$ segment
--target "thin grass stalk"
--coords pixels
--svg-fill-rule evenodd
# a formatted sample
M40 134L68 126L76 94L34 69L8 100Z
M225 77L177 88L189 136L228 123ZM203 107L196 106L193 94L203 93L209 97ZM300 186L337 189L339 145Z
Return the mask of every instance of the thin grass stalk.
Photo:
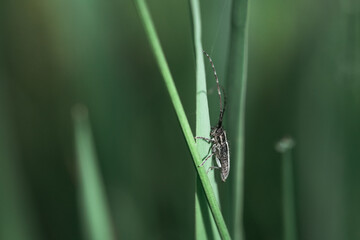
M172 102L189 149L193 159L194 164L203 187L209 205L222 239L230 239L230 236L222 215L215 195L205 170L203 167L198 167L201 163L201 159L199 154L197 148L189 123L186 116L178 94L164 54L161 47L159 39L156 33L155 28L146 4L144 0L135 0L136 6L143 24L153 52L159 67Z
M234 133L232 140L232 164L233 168L232 173L234 177L233 184L233 199L232 207L233 211L232 222L232 231L234 239L239 240L244 239L243 222L243 203L244 181L244 147L245 125L245 110L247 78L248 50L248 0L234 0L232 6L230 41L227 76L227 87L229 90L229 108L232 114L229 117L229 130Z
M206 77L203 50L201 37L202 35L200 4L198 0L189 0L192 15L193 31L196 66L196 136L200 136L209 138L210 126L210 120L207 96ZM197 176L196 181L195 212L195 233L196 239L221 239L215 223L212 217L210 217L211 211L207 204L201 184L199 183L199 179ZM197 142L197 149L202 159L207 156L211 145L205 141L199 140ZM210 181L215 195L219 203L218 187L215 179L214 170L208 173L208 175ZM213 164L210 158L203 166L206 170Z
M109 208L106 200L104 187L97 162L88 116L86 108L82 106L76 106L72 111L75 131L75 140L78 166L79 182L80 187L79 196L79 202L82 212L82 217L84 232L86 239L98 240L97 239L111 240L115 239L110 217Z
M282 180L283 188L282 186L283 194L283 210L284 232L284 239L291 240L297 240L296 227L296 221L294 201L293 172L292 160L291 153L291 149L282 154L282 162L283 168L282 173L283 175Z
M296 219L295 207L294 188L293 164L292 155L292 149L294 145L294 141L290 138L283 138L276 146L276 150L282 154L282 188L283 198L282 196L283 204L283 239L290 240L297 240Z
M2 66L0 60L0 143L0 200L0 239L5 239L28 240L39 239L39 235L36 222L31 210L31 206L27 203L28 198L26 189L28 184L23 181L22 172L19 168L17 158L15 142L13 140L13 133L11 123L9 120L9 110L6 106L8 102L7 89L6 83L7 79L5 79L1 68Z

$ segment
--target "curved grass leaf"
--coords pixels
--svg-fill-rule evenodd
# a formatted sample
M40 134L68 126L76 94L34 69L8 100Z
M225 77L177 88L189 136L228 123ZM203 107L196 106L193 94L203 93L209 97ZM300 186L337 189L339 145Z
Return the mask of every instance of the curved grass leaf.
M204 59L201 35L202 28L201 27L200 4L198 0L190 0L190 4L192 15L193 30L196 64L196 136L200 136L209 138L210 126L209 110L207 97L206 76L204 64ZM210 216L210 210L208 206L202 190L201 184L199 184L199 179L197 178L196 188L195 215L195 233L196 239L221 239L214 221ZM211 145L205 141L199 140L197 142L197 149L202 159L208 155ZM219 203L218 187L215 179L215 171L209 171L208 176L214 192ZM213 164L210 158L203 166L206 170Z
M215 195L205 170L203 167L198 167L201 163L201 159L188 121L186 116L178 94L171 74L163 52L151 18L148 9L144 0L136 0L135 3L146 32L147 37L148 37L154 54L159 67L172 102L185 138L192 156L194 164L200 179L214 219L216 223L222 239L230 239L230 236L226 226Z
M245 116L245 107L247 76L247 65L248 45L247 41L248 31L248 0L234 0L232 4L232 8L229 57L228 61L227 80L227 86L229 90L229 106L232 110L232 114L229 119L230 123L228 128L234 133L233 144L237 148L233 148L232 161L234 166L232 175L234 176L233 185L233 205L232 203L233 214L232 218L233 220L232 229L233 235L236 240L244 239L243 224L243 202L244 180L244 150Z
M75 130L75 137L76 151L78 166L79 183L80 187L79 196L79 203L81 207L84 231L87 238L95 240L99 239L108 240L114 240L114 232L111 225L110 216L106 199L105 191L97 162L90 126L88 119L87 109L82 106L76 106L72 111Z

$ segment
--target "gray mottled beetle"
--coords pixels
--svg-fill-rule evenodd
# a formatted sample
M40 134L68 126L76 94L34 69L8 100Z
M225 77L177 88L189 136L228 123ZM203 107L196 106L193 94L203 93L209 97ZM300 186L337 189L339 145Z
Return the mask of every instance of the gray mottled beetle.
M220 169L221 172L220 175L223 182L225 182L229 174L230 168L230 158L229 145L227 139L226 132L222 126L223 118L225 110L225 100L224 103L224 108L222 105L221 94L218 77L215 68L214 64L210 56L204 51L202 52L206 55L210 62L213 70L217 85L217 87L220 103L220 114L218 122L216 126L211 128L210 137L212 138L198 137L194 137L197 139L201 139L206 141L212 143L211 150L211 154L206 157L200 165L199 167L203 166L206 161L210 158L215 155L217 166L212 166L207 170Z

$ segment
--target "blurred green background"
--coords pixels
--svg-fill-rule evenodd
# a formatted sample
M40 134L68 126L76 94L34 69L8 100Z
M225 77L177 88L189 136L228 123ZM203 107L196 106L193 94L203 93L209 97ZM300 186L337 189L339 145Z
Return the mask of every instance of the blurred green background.
M195 171L174 111L135 8L132 1L66 0L41 0L25 1L1 0L0 5L0 239L84 239L78 199L79 189L71 108L79 102L88 108L99 167L103 179L112 222L118 239L194 239L194 191ZM244 220L246 239L282 239L281 158L274 148L275 143L284 136L292 136L297 143L294 150L295 194L299 239L360 239L360 126L360 2L355 0L337 0L300 1L290 0L250 1L249 65L246 115ZM192 128L195 128L195 67L189 6L188 1L148 1L148 4L179 93ZM202 0L203 45L213 59L221 81L226 84L225 73L228 54L231 1ZM207 65L211 124L215 125L218 115L218 97L212 89L215 82ZM231 108L225 113L231 116Z

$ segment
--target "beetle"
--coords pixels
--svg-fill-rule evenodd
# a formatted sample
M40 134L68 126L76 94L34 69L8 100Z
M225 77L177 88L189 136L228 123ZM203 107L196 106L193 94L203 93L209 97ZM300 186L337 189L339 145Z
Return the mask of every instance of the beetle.
M211 143L211 154L207 156L199 166L199 167L203 166L208 159L215 155L217 166L211 166L208 170L219 169L220 171L220 176L222 181L225 182L229 174L230 170L230 159L229 144L227 138L226 132L223 128L222 124L225 110L225 105L226 101L224 101L224 107L222 104L221 97L221 93L218 76L217 75L214 64L210 56L204 51L203 52L209 60L216 80L218 93L220 102L220 113L218 122L216 126L211 128L210 134L210 138L202 137L195 137L195 139L201 139Z

